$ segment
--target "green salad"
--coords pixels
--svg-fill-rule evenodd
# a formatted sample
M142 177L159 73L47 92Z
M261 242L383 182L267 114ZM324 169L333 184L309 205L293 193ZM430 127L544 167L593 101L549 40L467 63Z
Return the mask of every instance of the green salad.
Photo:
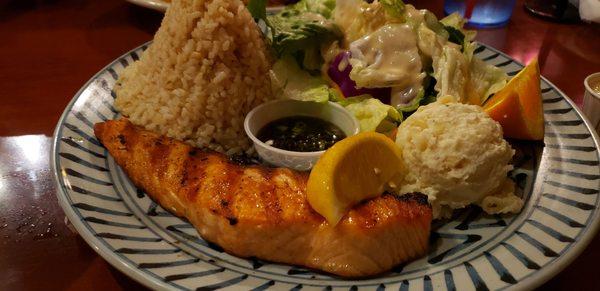
M277 97L318 102L336 101L355 115L360 122L362 131L391 132L407 117L423 105L433 102L438 98L447 96L457 102L481 105L492 95L504 87L509 77L500 69L473 56L477 46L473 41L475 33L464 29L465 20L459 14L452 14L440 20L432 13L426 10L420 10L399 0L376 0L370 3L363 0L303 0L273 15L266 14L266 0L251 0L247 7L263 31L276 60L271 71L271 82Z

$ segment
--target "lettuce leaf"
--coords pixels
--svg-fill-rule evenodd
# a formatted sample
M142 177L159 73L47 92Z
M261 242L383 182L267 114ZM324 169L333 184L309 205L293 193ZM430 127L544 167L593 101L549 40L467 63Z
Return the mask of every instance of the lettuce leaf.
M473 57L470 64L470 81L468 89L469 95L469 103L478 105L482 105L493 94L501 90L506 85L508 78L507 74L501 69L492 65L488 64L481 60L475 57Z
M312 76L306 71L301 69L294 58L292 56L286 55L280 59L274 64L270 74L274 95L286 99L292 99L304 101L327 102L332 96L332 99L336 97L334 92L320 76Z
M417 95L410 103L396 106L396 109L402 113L404 118L406 118L420 107L436 101L437 97L437 93L434 88L435 88L436 81L432 76L427 76L423 83L423 88L420 89Z
M266 20L266 12L267 0L250 0L248 3L247 8L248 10L255 20Z
M459 45L462 46L460 47L464 46L465 40L465 35L459 30L451 26L444 26L445 30L447 31L449 36L448 39L449 41Z
M441 28L446 35L441 35L436 32L429 27L426 23L421 23L417 28L417 43L419 50L419 54L421 55L423 64L423 69L426 71L432 71L432 58L441 54L442 49L446 45L448 36L447 37L447 33L443 27Z
M461 46L463 51L465 52L469 60L470 60L472 56L472 52L476 46L472 42L477 32L469 30L464 29L464 25L466 24L467 20L457 13L453 13L440 20L440 23L444 26L445 30L449 33L449 41L457 44Z
M399 19L404 19L404 15L405 5L403 1L401 0L381 0L379 1L385 10L386 14L387 14L392 17Z
M449 95L455 97L456 101L478 105L482 105L490 96L503 88L506 83L508 76L500 69L492 65L487 64L475 57L469 58L468 52L462 53L456 48L451 46L445 46L440 56L434 60L433 67L433 75L437 82L435 89L439 92L438 97Z
M450 95L454 97L459 102L465 102L468 98L466 92L469 79L469 63L467 59L458 48L445 45L439 57L434 57L433 66L433 75L436 80L435 90L438 91L438 97Z
M402 114L391 106L383 103L379 100L368 95L362 95L360 96L352 97L339 101L339 104L343 106L357 118L360 124L361 132L370 131L375 131L384 133L395 129L402 120Z
M331 19L333 11L336 5L336 0L303 0L289 7L290 9L295 10L302 12L309 12L316 13L321 15L327 19Z
M322 43L341 38L342 34L338 27L329 19L335 6L335 1L331 0L302 0L294 5L287 7L278 14L267 16L267 23L272 31L272 35L271 46L279 56L287 54L292 54L298 51L316 50Z
M278 58L284 55L294 55L300 64L307 70L318 70L323 62L320 52L320 45L341 38L342 34L338 27L330 20L335 6L335 0L302 0L295 4L285 8L280 12L274 15L267 15L266 10L266 0L250 0L248 4L247 8L265 33L265 35L273 51Z
M474 42L475 32L463 29L466 20L458 14L454 13L440 20L448 36L447 41L440 50L439 44L432 41L431 32L423 30L423 41L418 44L428 42L430 46L423 46L422 51L430 54L433 60L433 76L437 82L435 88L438 92L437 98L449 95L459 102L481 105L493 94L503 88L506 83L507 75L500 69L492 65L487 64L473 56L474 51L478 45Z
M432 12L426 10L425 12L424 10L424 22L426 26L440 36L445 39L448 39L449 36L445 26L442 24Z
M420 105L421 107L421 100L423 100L425 94L423 89L420 89L418 93L416 97L415 97L407 104L397 105L396 108L399 111L404 113L405 112L412 112L417 110Z
M302 13L297 10L290 9L273 16L268 16L267 19L273 35L271 45L279 57L280 55L291 54L297 51L309 50L320 46L321 43L336 39L341 37L341 33L337 27L323 16L316 13Z
M459 14L455 12L441 19L440 22L445 26L449 26L454 28L458 30L462 30L467 21Z

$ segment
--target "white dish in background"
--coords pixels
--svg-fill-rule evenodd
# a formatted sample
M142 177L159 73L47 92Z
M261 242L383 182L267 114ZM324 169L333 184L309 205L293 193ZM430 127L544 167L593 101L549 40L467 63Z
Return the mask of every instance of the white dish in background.
M168 2L159 0L126 0L126 1L139 6L151 9L162 12L166 11L170 4Z
M598 91L600 87L600 72L589 75L584 81L585 93L583 103L583 111L591 122L593 127L595 128L597 132L600 132L600 92Z
M51 163L54 172L59 203L73 225L90 246L112 265L132 278L153 289L187 289L210 290L218 288L268 290L384 290L470 290L509 289L530 290L540 285L562 270L582 252L596 234L599 224L600 159L598 153L598 136L571 100L544 78L541 82L546 131L544 143L512 142L522 157L510 176L517 181L517 192L524 198L525 206L519 215L489 216L474 208L456 212L451 220L433 222L429 254L376 277L347 280L295 266L237 257L202 239L189 223L168 213L136 188L94 136L93 123L120 117L113 106L114 96L112 89L120 71L139 57L148 43L123 55L103 69L84 85L68 105L58 123L54 136ZM523 66L495 49L481 45L475 51L475 56L504 70L513 77Z
M160 0L126 0L126 1L136 5L151 9L162 12L166 11L170 4L169 2ZM267 11L273 13L277 12L283 8L283 6L273 6L271 7L267 7Z

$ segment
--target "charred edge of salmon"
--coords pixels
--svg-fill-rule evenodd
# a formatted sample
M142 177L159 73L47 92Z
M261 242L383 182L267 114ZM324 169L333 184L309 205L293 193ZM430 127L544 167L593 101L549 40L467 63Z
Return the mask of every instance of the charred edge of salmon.
M259 161L245 154L235 154L230 156L229 155L228 159L231 163L242 166L259 165L261 165Z
M401 195L391 195L396 198L396 200L403 202L415 202L420 205L427 206L431 208L431 206L428 201L428 197L424 194L419 192L410 192L412 193L408 193Z

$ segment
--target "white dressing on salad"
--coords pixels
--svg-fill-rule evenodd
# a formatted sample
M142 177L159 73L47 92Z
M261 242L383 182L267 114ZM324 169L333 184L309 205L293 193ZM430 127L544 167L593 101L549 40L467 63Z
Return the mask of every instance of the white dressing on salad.
M368 88L375 88L396 87L407 88L416 84L420 84L425 75L421 70L422 66L417 45L417 40L414 32L410 26L405 24L390 23L363 37L351 43L349 47L351 54L349 61L353 68L350 74L350 78L355 81L359 87Z
M356 40L384 25L387 21L385 13L379 2L374 2L370 4L362 0L337 0L333 16L335 23L344 31L345 45Z

